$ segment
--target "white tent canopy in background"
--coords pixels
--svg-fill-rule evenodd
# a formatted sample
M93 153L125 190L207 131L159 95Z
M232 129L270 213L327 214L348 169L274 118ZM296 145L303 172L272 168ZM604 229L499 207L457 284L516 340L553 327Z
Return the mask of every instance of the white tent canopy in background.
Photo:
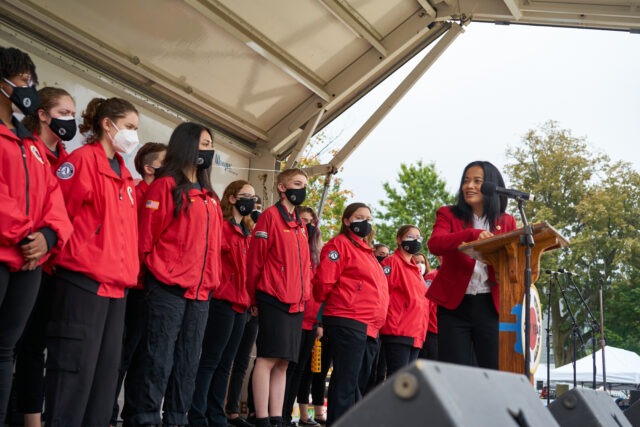
M619 384L640 385L640 356L634 352L609 346L605 346L606 377L607 384ZM576 377L578 383L590 383L593 379L593 360L591 354L578 360L576 364ZM550 371L550 382L573 382L573 365L570 363ZM603 382L602 367L602 350L596 351L596 365L597 369L596 381L599 385Z

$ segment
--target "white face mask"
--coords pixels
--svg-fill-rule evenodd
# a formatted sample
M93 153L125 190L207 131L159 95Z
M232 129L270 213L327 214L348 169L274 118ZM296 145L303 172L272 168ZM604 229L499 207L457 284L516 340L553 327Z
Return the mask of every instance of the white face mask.
M424 275L426 271L426 265L422 263L418 263L420 264L417 264L420 270L422 276L424 276Z
M118 130L116 134L112 139L112 143L116 151L125 154L130 154L136 149L139 144L139 141L137 131L128 129L124 129L120 130L112 121L113 126Z

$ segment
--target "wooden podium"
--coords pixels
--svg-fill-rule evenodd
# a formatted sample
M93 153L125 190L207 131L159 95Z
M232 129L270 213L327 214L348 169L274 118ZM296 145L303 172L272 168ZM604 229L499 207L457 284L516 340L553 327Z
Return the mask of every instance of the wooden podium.
M459 250L471 257L484 263L493 266L500 291L499 336L499 370L524 374L524 353L517 350L527 351L523 347L521 338L524 321L521 314L524 303L525 273L525 247L521 243L521 238L525 238L523 228L508 233L497 235L487 239L466 243L460 246ZM542 252L568 246L568 241L552 227L545 222L533 224L534 246L531 251L532 285L536 281L539 275L539 265Z

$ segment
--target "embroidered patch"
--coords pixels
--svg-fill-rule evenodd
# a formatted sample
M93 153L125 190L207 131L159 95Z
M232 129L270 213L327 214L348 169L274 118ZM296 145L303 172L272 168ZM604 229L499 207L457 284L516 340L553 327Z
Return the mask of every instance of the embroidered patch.
M268 238L268 233L265 231L256 231L255 234L255 238L269 239Z
M329 251L328 258L333 261L337 261L340 257L338 251L334 250L330 252Z
M74 175L75 171L73 164L69 162L65 162L58 168L56 173L57 177L64 180L69 179Z
M130 199L132 205L135 205L135 202L133 196L133 190L131 186L128 186L127 188L127 192Z
M387 265L388 266L384 266L383 269L384 274L388 276L389 274L390 276L391 270L391 266Z
M31 147L31 151L36 158L40 163L44 165L44 162L37 148L33 145Z
M145 206L146 208L155 210L159 209L159 201L151 200L147 200Z

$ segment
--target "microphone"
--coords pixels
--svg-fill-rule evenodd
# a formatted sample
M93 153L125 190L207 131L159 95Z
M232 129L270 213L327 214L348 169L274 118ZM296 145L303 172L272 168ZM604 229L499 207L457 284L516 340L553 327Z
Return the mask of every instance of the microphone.
M546 269L545 272L548 275L552 275L552 274L557 276L558 272L557 271L549 270L551 269Z
M562 268L561 268L557 271L561 274L566 274L571 277L572 276L578 276L578 274L572 272L566 269Z
M503 195L509 198L513 199L534 200L535 196L532 194L513 189L508 189L500 187L495 184L491 182L484 182L481 187L482 194L488 196L492 196L497 193L499 195Z

